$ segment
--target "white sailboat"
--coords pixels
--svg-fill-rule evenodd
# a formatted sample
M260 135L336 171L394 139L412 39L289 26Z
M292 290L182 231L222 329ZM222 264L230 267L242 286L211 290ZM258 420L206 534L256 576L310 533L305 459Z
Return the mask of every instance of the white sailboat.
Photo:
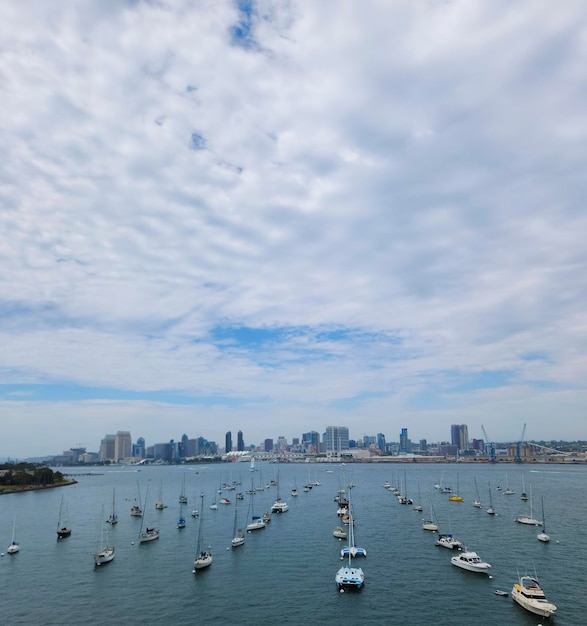
M475 485L477 498L473 501L473 506L480 509L482 508L482 504L480 500L479 490L478 487L477 482L475 477L474 476L474 481Z
M249 510L249 514L251 517L251 521L246 527L247 532L263 529L266 527L266 522L262 517L258 516L252 514L253 506L252 508L253 498L255 494L254 488L252 488L250 493Z
M95 567L113 561L115 554L115 550L114 546L108 546L108 542L104 540L104 528L101 522L97 550L93 555ZM103 509L100 518L103 519Z
M255 460L254 455L251 459L250 466L250 471L253 472L255 471Z
M15 541L15 528L16 518L15 516L13 523L12 540L10 545L8 546L7 551L8 554L15 554L19 552L20 551L20 547L19 543Z
M114 525L118 523L118 517L116 513L115 506L115 488L113 488L112 505L112 511L107 521L108 524L113 525Z
M153 541L159 538L159 533L158 529L151 527L146 527L145 531L142 530L144 519L144 517L141 517L141 525L139 531L139 543L142 544L148 542ZM147 503L148 495L149 487L148 486L145 498L145 508Z
M180 507L179 518L177 524L177 528L180 529L184 529L186 526L186 521L183 512L183 505L184 503L180 501Z
M542 521L538 520L533 517L533 499L531 494L529 499L530 501L530 516L521 516L517 517L514 521L521 524L536 526L542 526Z
M430 517L423 520L422 525L423 529L429 531L434 532L438 530L438 525L434 519L432 503L430 503Z
M543 520L542 525L542 531L537 535L537 539L542 542L545 543L550 541L550 537L546 532L546 526L544 512L544 506L543 497L541 498L542 506L542 516Z
M278 469L276 485L277 489L276 499L274 503L271 508L271 513L283 513L288 511L289 509L287 502L283 501L280 496L280 488L279 469Z
M238 500L235 503L235 510L233 530L233 537L231 541L232 548L235 548L241 546L245 543L245 534L242 528L238 528Z
M194 562L194 567L193 571L194 575L198 571L206 568L211 565L213 559L209 546L207 550L203 548L202 537L203 532L204 502L204 494L201 494L201 510L202 512L199 519L199 526L196 550L196 558Z

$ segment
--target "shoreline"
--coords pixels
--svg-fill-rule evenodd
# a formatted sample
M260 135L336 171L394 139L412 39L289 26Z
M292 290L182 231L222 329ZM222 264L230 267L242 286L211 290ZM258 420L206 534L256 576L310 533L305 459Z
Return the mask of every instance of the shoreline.
M62 487L69 486L77 483L76 479L68 479L58 483L47 485L32 485L10 486L0 486L0 495L5 495L30 491L34 491L57 488Z

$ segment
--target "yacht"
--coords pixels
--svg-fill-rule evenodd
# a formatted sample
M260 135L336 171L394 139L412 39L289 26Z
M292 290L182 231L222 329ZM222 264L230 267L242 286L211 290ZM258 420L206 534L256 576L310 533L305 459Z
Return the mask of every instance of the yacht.
M343 539L347 539L347 532L341 527L337 527L333 532L334 537L342 540Z
M547 618L555 614L557 607L546 599L545 595L536 578L529 576L523 576L519 578L519 582L514 584L512 591L512 599L521 606L530 612Z
M139 534L139 543L144 543L149 542L155 540L159 538L159 532L157 529L148 527L145 531Z
M246 526L246 530L249 532L256 530L263 529L267 526L265 520L258 516L253 516L252 519L251 523L250 523Z
M98 566L110 562L114 559L115 555L115 548L111 546L105 546L98 552L94 556L94 562L96 566Z
M536 527L542 526L542 521L536 519L532 517L524 516L520 516L514 519L514 521L518 523L527 525L538 526Z
M475 551L465 551L451 558L451 563L456 566L472 572L483 573L487 573L491 567L489 563L482 561Z
M463 544L458 540L450 533L438 534L438 538L435 543L436 546L444 547L451 550L455 549L460 550L463 548Z
M279 498L274 502L274 503L271 508L271 512L276 513L282 513L288 511L289 507L287 503Z

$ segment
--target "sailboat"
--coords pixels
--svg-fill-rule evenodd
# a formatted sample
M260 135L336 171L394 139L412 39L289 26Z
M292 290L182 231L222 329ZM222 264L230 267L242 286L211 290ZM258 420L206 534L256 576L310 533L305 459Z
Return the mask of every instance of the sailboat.
M367 557L366 550L363 548L357 547L355 543L354 526L354 520L352 511L349 516L349 543L347 547L341 549L341 559L347 556L354 557L360 556ZM349 507L351 506L349 503Z
M179 503L182 504L186 504L188 503L188 499L185 493L185 474L184 472L182 483L182 488L181 493L179 497Z
M524 501L526 501L528 500L528 496L525 490L525 484L524 475L522 475L522 492L520 496L520 499Z
M253 499L255 492L253 486L252 486L249 505L249 512L252 516L251 522L246 526L246 530L249 532L256 530L263 529L265 528L266 524L265 520L259 516L252 515L252 505Z
M179 518L177 524L177 528L180 529L184 529L186 526L186 522L183 513L183 502L180 501L180 509Z
M429 519L424 519L422 525L423 529L426 530L434 532L438 530L438 525L434 520L432 503L430 503L430 515Z
M505 494L503 495L513 495L514 493L514 492L509 486L508 477L506 472L506 489L503 493Z
M474 476L474 480L477 497L473 502L473 506L476 508L482 508L482 504L480 500L479 490L478 487L477 482L475 477Z
M64 500L62 495L60 507L58 523L57 528L57 536L58 540L64 538L71 536L71 528L67 526L66 520L62 520L63 506L63 502Z
M140 484L139 484L137 480L138 496L138 504L132 505L130 515L133 516L138 517L142 517L143 513L141 506Z
M139 541L141 544L155 540L159 538L159 530L152 527L147 527L143 533L142 529L144 520L144 516L141 519L141 525L139 531ZM147 503L149 487L147 487L147 492L145 498L145 508Z
M158 510L162 510L167 507L163 504L163 499L162 492L163 494L162 479L160 482L159 496L159 500L156 502L155 507Z
M193 572L194 574L199 570L203 569L211 565L212 561L212 555L210 549L203 549L202 546L203 520L204 514L204 494L201 494L201 510L202 512L199 519L199 526L196 553L196 558L194 562L194 568Z
M530 516L521 516L517 517L514 521L521 524L537 526L542 526L542 521L533 518L533 501L532 494L530 494Z
M545 543L550 541L550 537L546 532L546 528L544 512L544 506L543 497L541 498L542 510L542 516L543 520L542 525L542 531L537 535L537 539L540 541Z
M280 513L287 512L289 508L287 502L283 501L280 496L280 487L279 472L278 468L277 479L277 492L276 499L274 503L271 508L271 513Z
M291 495L292 497L296 497L298 496L297 483L295 476L294 477L294 487L291 491Z
M418 504L414 505L413 510L417 511L418 512L422 512L423 508L421 504L420 503L421 501L420 486L418 481Z
M487 510L487 513L491 515L495 515L496 513L495 509L492 503L490 482L489 484L489 506Z
M108 542L104 540L104 529L102 524L100 524L100 533L98 543L97 551L93 554L94 562L95 566L99 566L106 563L110 562L114 559L115 553L115 548L112 546L108 546ZM100 518L103 519L103 510Z
M464 498L459 495L459 476L457 473L457 493L455 494L451 494L449 497L449 501L456 502L464 502Z
M113 488L112 505L112 511L107 521L108 524L113 525L114 525L118 523L118 517L115 511L115 488Z
M10 545L8 546L7 551L8 554L15 554L20 551L20 547L19 543L15 541L15 526L16 518L14 518L13 525L12 540Z
M242 528L238 528L238 500L235 504L235 510L233 532L233 537L231 541L232 548L235 548L241 546L245 543L245 536L244 532Z
M351 548L351 537L352 533L349 533L349 541L347 557L348 557L347 565L340 568L335 575L335 581L339 591L343 592L349 590L357 591L363 588L364 580L364 573L361 567L353 567L351 559L352 559ZM352 529L353 524L351 519L350 529Z
M250 471L253 472L255 471L255 460L254 455L251 459L250 466Z

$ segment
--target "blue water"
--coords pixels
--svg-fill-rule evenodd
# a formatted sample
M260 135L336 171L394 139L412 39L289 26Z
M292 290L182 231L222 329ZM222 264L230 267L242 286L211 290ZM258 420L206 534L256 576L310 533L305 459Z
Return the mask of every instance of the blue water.
M549 599L560 607L552 622L560 626L587 624L585 592L587 553L584 526L587 519L586 468L561 466L423 465L347 465L342 467L319 464L279 465L281 496L291 505L288 513L274 516L267 529L248 534L244 547L229 551L234 519L235 491L223 492L233 503L213 511L208 508L222 482L240 480L243 493L250 486L251 476L265 484L277 477L278 465L258 462L254 475L246 464L94 469L91 475L75 475L78 484L67 488L0 496L0 549L4 551L10 542L14 516L21 552L0 558L2 593L0 624L55 625L70 624L193 624L205 620L221 624L304 623L535 625L545 621L492 592L496 587L510 591L518 571L537 573ZM356 544L367 549L368 557L357 561L365 570L366 584L361 593L338 593L333 578L341 564L339 552L343 544L331 535L339 522L334 495L341 484L356 484L352 492L356 518ZM432 505L443 530L448 530L493 565L492 578L459 570L450 564L451 551L434 546L434 534L422 530L421 521ZM100 524L109 514L114 486L120 522L109 532L109 542L117 548L114 562L95 569L92 556L97 544ZM541 519L540 496L544 496L549 545L536 541L538 529L513 523L515 516L529 513L529 505L521 501L522 477L534 497L534 517ZM211 568L192 574L199 520L190 516L192 508L200 508L199 493L205 493L203 537L215 556ZM140 488L143 499L149 487L144 523L160 528L160 540L139 546L137 538L141 521L128 515ZM423 515L399 503L382 483L407 483L408 495L424 505ZM55 538L62 495L72 536L57 542ZM277 495L275 486L253 497L255 515L267 510ZM457 485L465 503L452 503L433 486L442 478L443 484ZM178 531L179 499L184 475L189 502L184 511L188 527ZM486 515L489 480L497 516ZM485 508L474 509L475 477ZM245 524L249 500L239 501L239 520ZM508 497L494 488L507 483L517 493ZM301 489L309 479L322 483L307 494ZM154 510L161 486L166 510ZM296 499L289 494L295 482L300 493Z

